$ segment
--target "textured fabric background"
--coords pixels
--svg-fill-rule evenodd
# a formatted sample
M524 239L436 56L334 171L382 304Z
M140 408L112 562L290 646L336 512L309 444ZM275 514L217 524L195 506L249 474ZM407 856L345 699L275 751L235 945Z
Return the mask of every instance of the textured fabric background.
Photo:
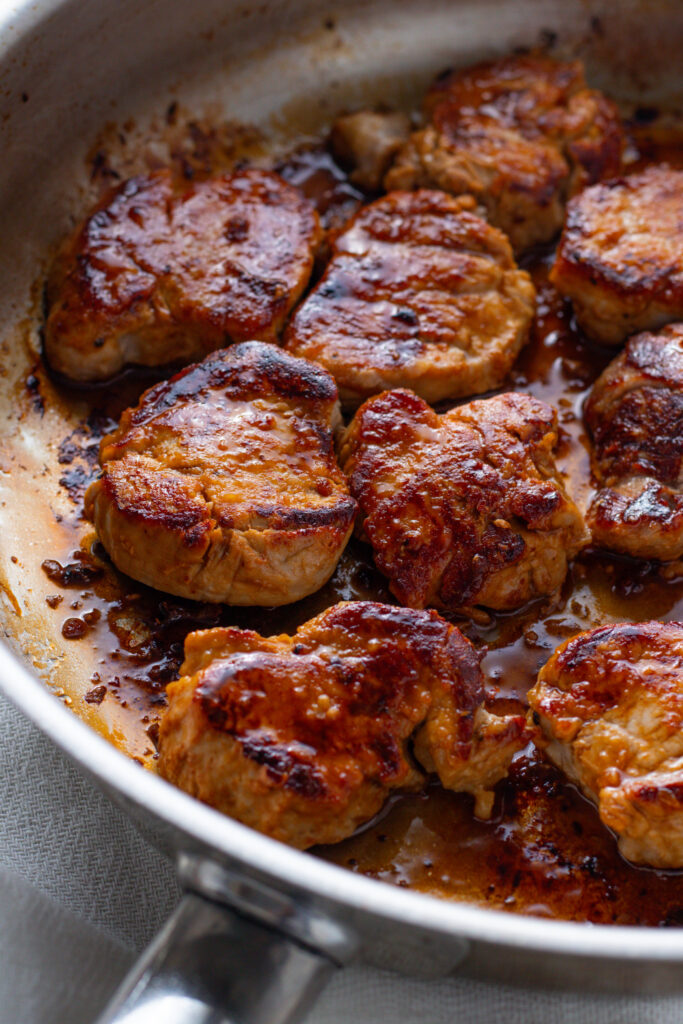
M124 815L74 770L69 762L11 706L0 699L0 1024L91 1024L124 973L176 903L179 893L171 867L139 837ZM628 999L540 993L458 980L421 982L359 967L338 972L305 1024L500 1024L682 1024L683 998Z

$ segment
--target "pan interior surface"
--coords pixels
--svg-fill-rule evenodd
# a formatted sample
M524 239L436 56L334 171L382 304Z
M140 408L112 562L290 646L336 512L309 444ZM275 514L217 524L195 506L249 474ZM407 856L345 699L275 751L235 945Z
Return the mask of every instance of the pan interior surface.
M214 850L231 869L248 863L251 876L293 892L335 914L344 900L353 929L375 936L393 916L423 936L429 931L542 950L545 945L584 956L638 956L642 961L683 960L683 942L675 932L592 929L497 914L379 886L274 844L188 801L130 763L121 768L115 751L92 736L85 742L56 701L44 702L44 683L65 705L78 706L78 716L127 755L152 764L154 712L144 721L131 690L129 715L121 717L121 703L98 702L97 647L65 638L64 622L100 610L90 603L84 578L64 588L43 567L46 558L74 565L74 535L86 549L88 524L80 519L81 489L95 458L97 429L82 433L90 407L86 399L54 382L39 367L42 280L53 249L100 190L114 153L115 166L133 174L144 167L135 158L155 140L162 160L175 143L169 112L177 109L182 123L221 125L217 146L288 152L293 141L320 136L338 111L385 100L412 112L427 82L441 69L528 46L544 46L561 57L579 55L585 60L590 82L629 103L675 109L682 88L676 72L683 13L676 3L624 3L616 19L612 4L540 2L348 3L322 6L313 2L217 3L123 3L46 3L8 13L0 50L0 131L5 159L0 192L5 257L0 288L2 363L0 410L6 427L0 451L0 585L3 627L10 647L36 672L40 682L3 664L6 691L142 821L171 849ZM111 627L111 600L89 627L93 635ZM462 955L454 944L443 960L445 970ZM126 607L120 607L115 628L127 631ZM122 381L113 404L122 404L129 384ZM660 613L672 617L683 595Z

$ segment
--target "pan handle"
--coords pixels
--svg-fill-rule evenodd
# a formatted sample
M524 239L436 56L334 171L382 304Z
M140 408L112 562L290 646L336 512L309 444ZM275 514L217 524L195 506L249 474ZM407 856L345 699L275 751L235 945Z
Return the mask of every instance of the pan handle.
M318 996L335 966L331 959L304 946L266 925L244 916L227 906L187 891L171 917L127 976L96 1024L285 1024L299 1021Z

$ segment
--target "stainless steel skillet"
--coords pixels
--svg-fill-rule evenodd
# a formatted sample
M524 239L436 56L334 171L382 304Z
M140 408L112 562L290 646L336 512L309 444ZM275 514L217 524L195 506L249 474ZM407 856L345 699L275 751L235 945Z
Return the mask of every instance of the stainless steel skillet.
M214 813L141 770L67 710L43 684L81 670L76 658L65 660L45 618L38 613L31 555L38 545L30 502L51 499L43 470L52 457L42 434L29 428L16 399L16 381L25 378L35 346L32 289L52 244L68 229L70 213L78 206L84 151L105 121L162 110L168 97L179 97L188 107L212 105L250 122L276 116L314 127L338 107L387 95L406 103L439 68L556 37L565 52L580 52L589 65L591 81L640 104L676 103L683 81L678 72L683 29L683 8L674 1L595 3L561 0L339 3L275 0L258 4L213 0L184 4L172 0L51 2L3 8L0 26L0 213L2 252L0 311L2 317L0 483L2 622L9 643L0 649L0 685L7 695L118 802L149 837L175 859L188 895L105 1019L121 1021L296 1020L332 969L355 958L410 973L442 975L457 969L489 978L535 984L660 993L683 989L683 932L581 925L519 917L442 901L373 882L276 843Z

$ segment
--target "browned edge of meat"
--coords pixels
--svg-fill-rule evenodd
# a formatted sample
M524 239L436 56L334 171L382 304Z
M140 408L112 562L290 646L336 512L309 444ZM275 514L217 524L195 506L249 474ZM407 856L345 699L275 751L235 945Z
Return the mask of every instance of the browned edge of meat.
M255 339L272 342L278 339L289 313L307 285L322 235L317 213L299 191L271 172L250 169L178 187L168 169L126 180L106 196L65 241L57 255L46 286L45 354L54 370L79 382L107 379L130 363L151 366L196 359L229 343Z
M680 227L683 216L683 171L657 166L588 188L568 204L567 216L550 279L560 293L571 299L578 322L586 334L595 341L608 345L620 345L629 334L642 330L655 330L669 322L683 318L683 244Z
M592 470L598 489L588 511L587 521L597 545L637 557L670 561L683 558L683 324L673 324L656 333L644 332L631 338L623 351L607 368L595 384L585 405L585 419L593 439Z
M596 804L602 821L617 834L620 851L629 861L661 868L683 868L683 623L644 622L611 624L576 636L560 646L538 675L538 682L529 694L530 714L537 727L537 741L554 763Z
M356 506L335 457L334 434L342 426L335 381L319 367L261 342L251 342L213 353L203 361L146 391L137 406L124 412L117 429L102 439L100 458L103 474L86 493L85 510L117 567L135 579L169 593L198 600L251 605L277 605L292 602L319 589L331 575L352 531Z
M620 173L624 146L624 133L616 106L598 90L587 89L582 62L560 62L540 54L507 57L447 73L437 79L425 98L426 126L412 134L385 177L386 189L436 187L455 194L470 193L485 205L489 219L508 234L516 252L550 240L562 226L566 199L586 186Z
M294 636L262 637L257 633L230 628L193 633L187 638L182 678L168 686L169 706L161 722L159 768L162 776L212 806L269 835L300 848L342 840L379 811L392 790L420 787L424 778L411 753L410 744L423 768L437 772L446 787L475 794L479 814L490 815L495 782L506 774L510 759L528 740L523 715L498 716L484 710L482 676L475 650L457 629L435 614L368 602L338 603L299 628Z
M515 608L540 595L552 595L562 584L570 561L590 540L582 516L558 477L553 454L557 439L557 415L547 404L524 394L508 393L462 405L439 416L421 399L409 391L395 390L369 400L358 410L341 443L341 461L361 510L356 529L371 544L376 564L389 579L391 590L403 604L413 607L438 606L449 613L464 612L476 605L503 610Z
M284 338L287 350L322 364L337 380L342 402L351 408L370 395L388 388L409 386L429 402L484 392L500 386L527 338L535 307L535 292L528 274L517 267L506 237L475 214L472 197L453 198L442 192L419 190L415 192L393 192L362 208L333 242L332 257L322 279L293 316Z

